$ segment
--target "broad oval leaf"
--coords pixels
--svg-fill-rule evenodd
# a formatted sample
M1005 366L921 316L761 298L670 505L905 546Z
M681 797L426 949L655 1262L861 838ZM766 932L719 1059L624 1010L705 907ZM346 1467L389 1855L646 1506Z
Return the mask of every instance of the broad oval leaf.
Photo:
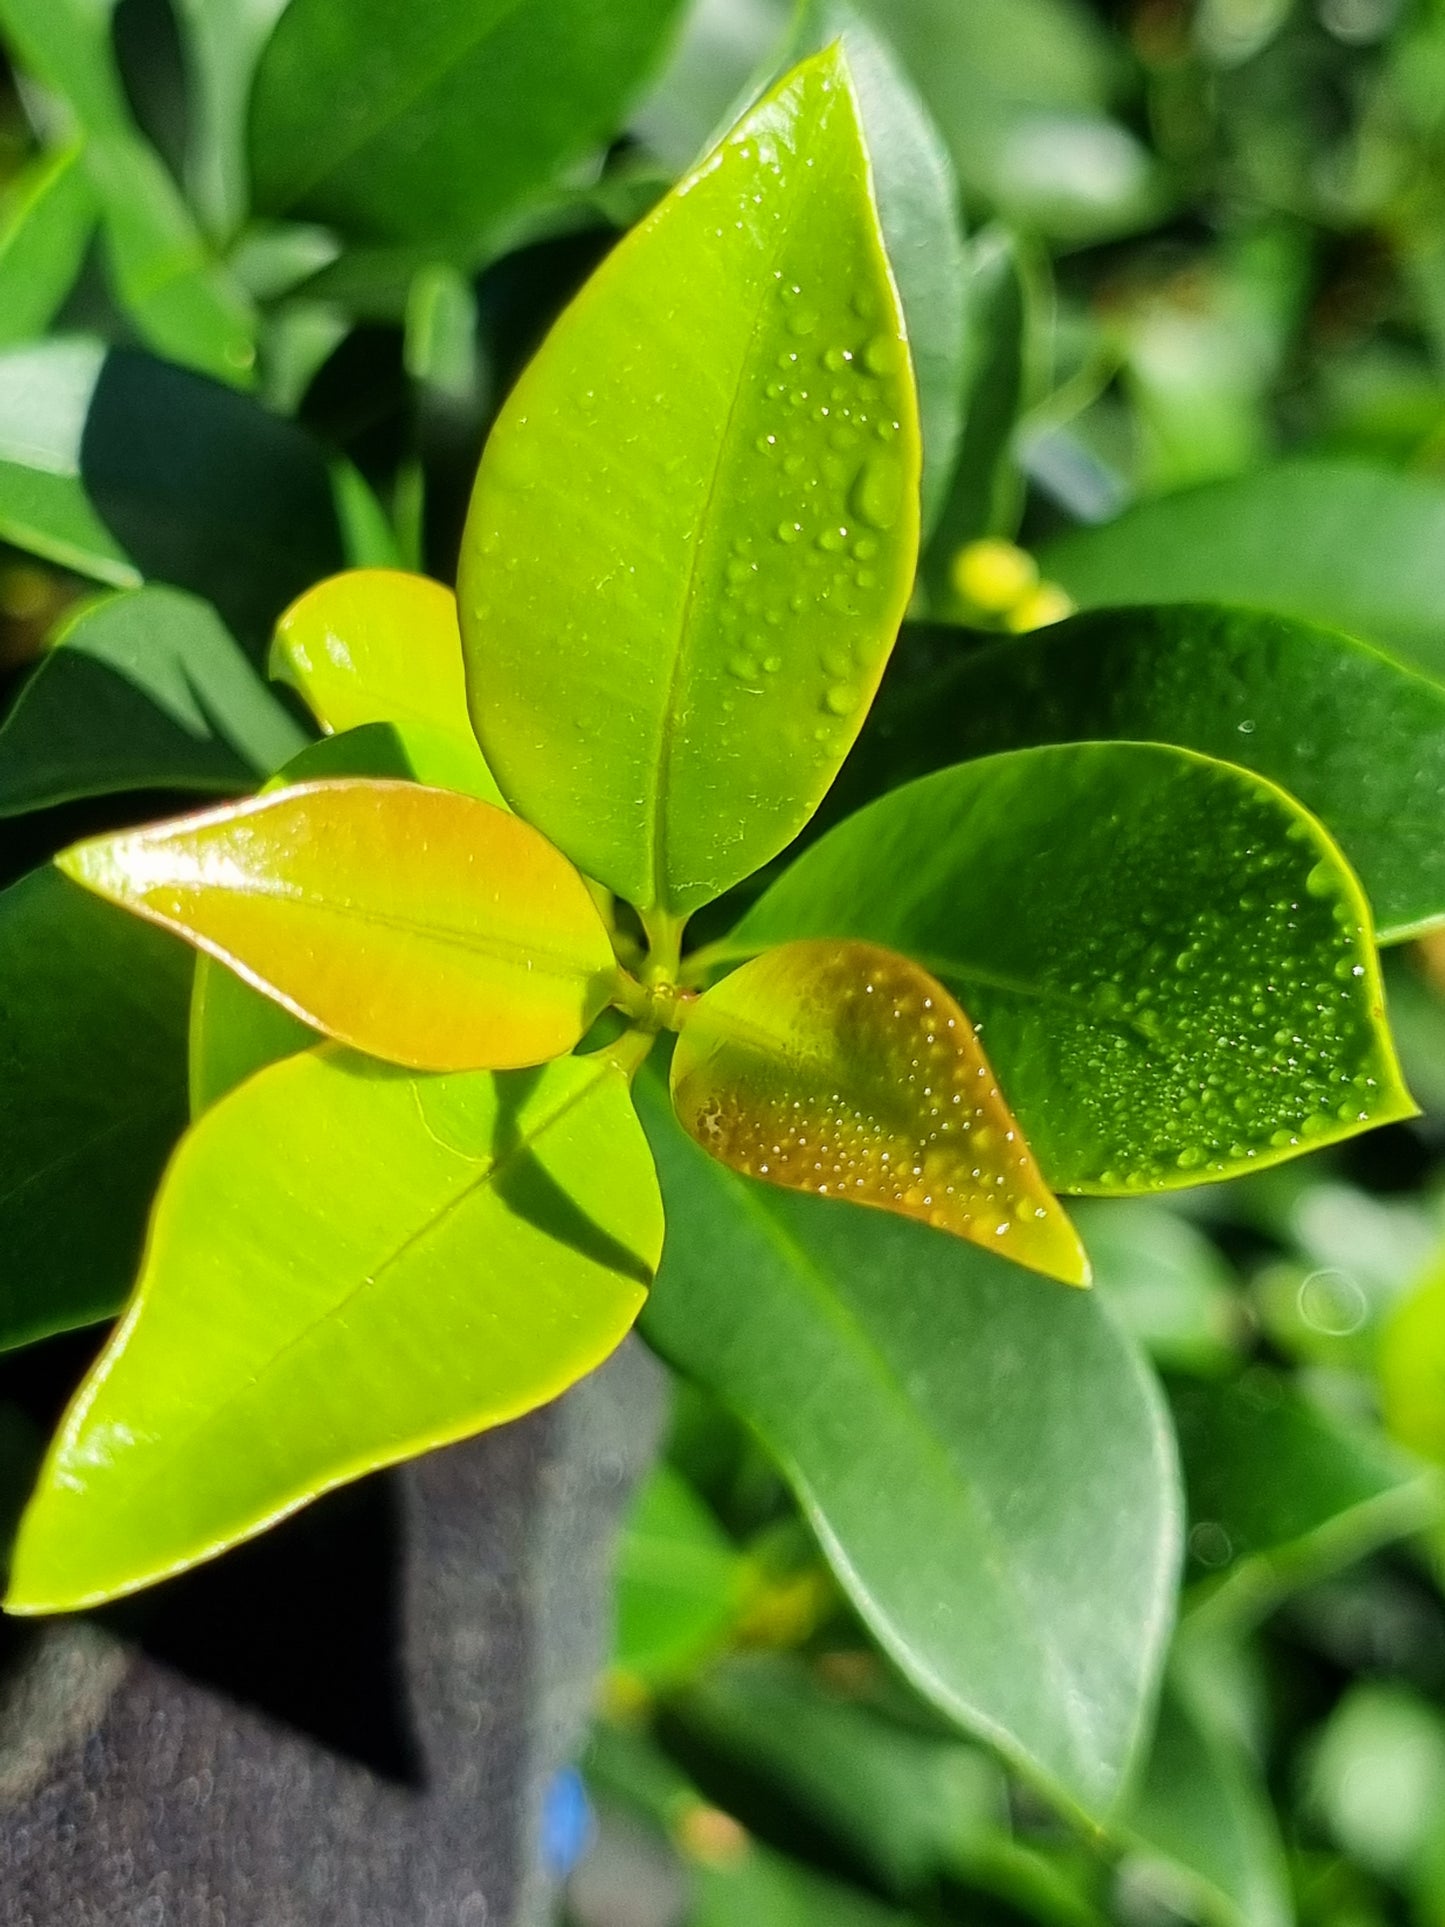
M63 624L0 726L0 817L47 807L72 799L133 789L246 791L302 749L307 735L271 695L211 605L179 590L149 585L85 604Z
M519 1415L551 1398L610 1354L632 1324L661 1251L662 1219L656 1179L622 1071L606 1057L568 1059L535 1072L418 1078L326 1046L270 1068L206 1114L184 1139L157 1199L136 1300L63 1422L19 1532L6 1607L14 1613L63 1611L120 1595L214 1555L336 1484Z
M1295 795L1337 838L1369 894L1380 939L1393 942L1445 918L1445 688L1341 633L1266 612L1199 604L1094 611L1024 636L975 648L956 648L889 721L897 744L894 780L973 755L1049 742L1118 739L1175 743L1253 769Z
M480 243L489 228L570 161L616 135L628 101L660 54L681 0L626 0L626 4L597 6L594 0L429 0L424 8L397 7L392 0L290 0L262 57L251 103L251 157L257 203L270 212L302 213L372 240Z
M1398 652L1431 674L1445 671L1440 610L1445 600L1445 487L1439 479L1341 460L1299 459L1180 492L1137 507L1112 523L1071 533L1044 549L1040 565L1083 608L1219 599L1264 608L1332 626Z
M650 1343L752 1425L794 1488L846 1593L888 1654L935 1707L992 1744L1055 1799L1098 1820L1111 1809L1144 1730L1169 1634L1180 1534L1177 1476L1168 1421L1145 1366L1093 1294L1061 1291L969 1245L888 1213L849 1211L832 1201L749 1183L704 1154L676 1124L661 1088L644 1074L636 1091L662 1181L669 1220L668 1247L643 1326Z
M464 539L458 599L473 717L486 758L509 800L592 875L638 906L685 914L783 849L816 806L856 733L880 676L910 589L917 548L919 449L916 401L899 303L884 256L855 100L836 49L799 67L606 259L514 389L486 446Z
M1039 1173L965 1014L945 989L914 963L871 944L799 941L778 946L734 972L693 1004L672 1056L671 1087L675 1111L690 1135L723 1164L768 1183L895 1212L991 1248L1019 1263L1072 1284L1087 1283L1090 1268L1076 1233Z
M1413 1113L1384 1020L1378 959L1361 890L1326 831L1281 790L1254 774L1172 747L1124 743L1050 746L987 757L907 784L836 827L801 857L742 919L733 938L740 955L796 937L860 937L910 954L944 982L968 1010L1047 1181L1058 1190L1109 1193L1180 1186L1233 1174Z
M439 583L402 570L352 569L313 586L285 611L278 623L269 661L270 674L295 688L328 734L375 723L417 724L472 741L454 593Z
M186 954L155 931L88 896L47 866L0 892L0 1245L0 1351L113 1316L119 1310L132 1282L150 1200L166 1159L185 1122L186 1011L190 976Z
M74 880L175 932L228 965L314 1028L380 1057L421 1069L506 1068L538 1063L572 1048L609 1000L618 976L606 929L581 877L540 835L513 815L475 799L406 783L340 779L291 787L199 815L77 844L56 860Z

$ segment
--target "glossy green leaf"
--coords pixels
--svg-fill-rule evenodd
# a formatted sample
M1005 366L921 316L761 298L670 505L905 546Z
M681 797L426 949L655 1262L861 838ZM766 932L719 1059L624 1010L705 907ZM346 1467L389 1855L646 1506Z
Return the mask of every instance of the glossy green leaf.
M250 649L268 637L279 614L306 586L342 565L341 535L326 460L308 434L227 388L147 355L86 340L60 339L0 352L0 538L114 586L136 586L145 577L188 589L215 604L228 628Z
M901 1214L992 1249L1015 1262L1075 1285L1088 1282L1088 1262L1073 1227L1043 1182L965 1013L941 985L907 959L872 945L806 942L780 945L738 969L692 1005L672 1058L671 1089L676 1116L705 1150L732 1168L767 1183Z
M371 1054L420 1069L508 1068L540 1063L574 1047L609 1000L618 978L607 931L582 878L535 830L501 809L458 794L405 783L350 778L302 784L197 815L77 844L56 860L85 886L173 931L230 966L315 1028Z
M1072 1214L1090 1260L1095 1284L1112 1314L1159 1366L1209 1377L1234 1364L1248 1329L1245 1310L1229 1266L1216 1245L1184 1216L1157 1199L1082 1200Z
M307 738L270 694L211 606L181 591L146 586L87 604L65 623L0 725L0 817L81 797L134 789L243 791L296 754Z
M633 1505L622 1534L616 1558L614 1665L634 1678L660 1683L696 1665L725 1635L743 1597L745 1563L707 1507L679 1473L665 1463L656 1468Z
M246 381L255 360L254 317L248 302L210 251L165 164L137 130L128 109L111 42L111 0L0 0L0 21L29 73L62 96L84 135L83 164L101 204L107 254L119 294L147 342L164 355L229 382Z
M196 956L189 1045L191 1111L194 1117L260 1069L319 1041L316 1031L203 952ZM276 780L281 784L353 776L412 781L493 801L491 777L469 736L466 742L419 724L400 726L374 723L326 737L300 751Z
M1439 612L1445 597L1445 485L1436 479L1348 462L1299 459L1157 500L1134 509L1112 523L1067 535L1044 549L1040 566L1083 607L1211 600L1247 604L1331 626L1392 650L1431 673L1445 672L1445 646Z
M1338 632L1264 613L1202 604L1095 612L981 649L958 650L943 671L920 687L910 705L903 741L909 775L969 756L1047 742L1117 739L1174 743L1255 770L1298 798L1336 837L1369 894L1380 938L1392 942L1445 918L1445 689Z
M279 620L270 660L270 673L296 689L328 732L343 731L370 723L420 724L474 745L468 712L455 598L449 589L424 577L386 569L363 569L330 578L307 591Z
M473 243L569 162L618 133L627 104L663 51L679 0L628 0L626 5L598 7L585 0L438 0L424 8L400 9L386 0L291 0L261 58L252 106L251 155L257 202L267 211L305 214L371 240Z
M1138 1848L1167 1861L1170 1875L1163 1897L1167 1902L1178 1895L1180 1879L1200 1918L1217 1927L1292 1927L1294 1914L1283 1847L1266 1790L1257 1768L1233 1737L1216 1731L1177 1684L1165 1693L1144 1780L1124 1827Z
M888 44L847 0L807 0L794 32L788 63L841 37L857 96L887 253L903 307L916 380L923 455L921 495L923 532L935 523L958 452L961 421L967 282L958 189L949 157L926 106Z
M655 1176L621 1071L607 1058L569 1059L536 1072L417 1078L328 1047L272 1067L204 1115L184 1140L157 1199L135 1302L63 1422L20 1530L6 1608L24 1614L70 1609L126 1592L211 1556L341 1482L514 1417L550 1399L613 1351L634 1319L661 1249L662 1217Z
M681 914L716 895L781 849L812 812L856 733L889 651L912 581L917 539L918 436L915 398L900 309L884 256L852 88L837 50L799 67L606 259L512 392L487 445L464 538L459 603L473 718L489 763L508 798L589 873L635 904Z
M1441 1494L1434 1481L1384 1439L1330 1417L1263 1366L1234 1381L1177 1385L1171 1395L1190 1505L1190 1579L1198 1583L1211 1615L1256 1618L1290 1588L1363 1555L1369 1548L1419 1528L1439 1511Z
M740 953L799 937L863 938L912 955L951 989L981 1029L983 1045L1048 1182L1059 1190L1109 1193L1175 1187L1232 1174L1412 1113L1383 1020L1383 996L1366 903L1329 835L1285 793L1253 774L1181 750L1145 744L1082 744L1009 752L936 773L893 792L827 833L744 916L730 941Z
M636 1088L669 1205L668 1251L644 1325L649 1342L752 1425L795 1490L842 1585L883 1648L928 1699L1071 1807L1099 1816L1112 1805L1146 1719L1169 1628L1178 1544L1178 1502L1169 1429L1144 1366L1093 1297L1025 1276L986 1253L905 1220L747 1182L709 1158L676 1126L661 1090L645 1077Z
M73 145L37 159L10 183L0 201L0 343L6 344L39 335L45 330L75 281L97 219L94 196L80 161L80 147Z
M75 888L52 869L44 869L0 892L0 1250L0 1350L109 1317L119 1309L132 1282L151 1194L185 1119L185 1032L190 973L185 953L163 936Z

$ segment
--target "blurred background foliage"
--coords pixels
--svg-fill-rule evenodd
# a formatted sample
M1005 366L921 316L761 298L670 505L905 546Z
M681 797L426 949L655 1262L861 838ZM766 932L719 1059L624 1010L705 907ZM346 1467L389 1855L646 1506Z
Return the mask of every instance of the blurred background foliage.
M979 1748L948 1731L882 1660L840 1596L781 1478L736 1423L683 1386L666 1459L639 1500L620 1554L618 1641L585 1771L590 1802L558 1820L560 1859L591 1843L570 1883L572 1927L879 1927L915 1922L1352 1927L1445 1923L1445 1199L1445 941L1428 938L1390 956L1391 1011L1422 1117L1249 1181L1078 1211L1104 1296L1158 1365L1179 1427L1190 1515L1182 1615L1155 1739L1118 1827L1083 1837ZM1232 596L1310 615L1445 670L1445 0L867 0L862 12L956 216L957 296L936 336L943 381L931 539L894 686L965 640L941 623L1023 630L1087 603ZM127 584L147 539L164 552L163 581L192 584L186 500L197 491L253 515L222 391L206 387L192 442L135 449L158 383L190 380L133 351L144 348L241 392L325 451L331 493L306 470L280 505L296 549L266 594L244 573L223 613L251 650L288 591L345 558L423 567L449 581L475 456L497 405L553 317L605 251L793 49L844 22L836 10L767 0L698 0L677 12L665 60L640 66L625 130L549 156L508 192L435 232L423 183L370 223L282 179L296 118L274 73L256 97L272 125L269 213L247 207L245 97L279 2L0 0L11 63L0 77L0 534L0 675L14 681L93 581ZM104 388L112 437L154 470L124 553L66 496L66 463L34 428L47 382L95 422ZM6 824L5 881L74 834L73 809ZM21 345L42 334L112 344L109 361L35 362ZM888 758L887 696L862 752ZM301 449L276 425L267 452Z

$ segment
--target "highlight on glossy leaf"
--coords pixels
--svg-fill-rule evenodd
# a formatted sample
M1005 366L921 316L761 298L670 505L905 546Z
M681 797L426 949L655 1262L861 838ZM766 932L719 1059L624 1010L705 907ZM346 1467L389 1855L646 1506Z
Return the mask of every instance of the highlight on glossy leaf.
M405 783L343 779L299 785L184 819L73 845L56 860L75 881L176 933L226 964L312 1027L370 1054L423 1070L506 1068L538 1064L572 1049L610 999L619 979L607 931L582 878L546 840L518 818L475 798Z
M813 813L858 732L887 660L912 586L918 546L920 454L917 397L899 298L885 254L857 103L840 48L800 65L605 259L514 388L486 445L463 542L458 596L472 714L486 757L510 801L590 874L639 907L685 915L751 873L785 846Z
M663 1227L658 1183L622 1068L605 1055L568 1058L535 1071L416 1077L327 1045L266 1069L209 1111L188 1131L162 1183L133 1304L64 1419L19 1532L6 1607L14 1613L58 1612L113 1598L211 1557L342 1482L515 1417L554 1397L612 1352L634 1321L660 1257Z
M343 571L316 584L291 604L278 620L268 665L271 676L294 687L329 734L376 722L419 723L470 738L455 597L449 589L429 578L399 570L366 568Z
M1073 1227L1043 1180L963 1010L943 986L906 958L866 943L807 941L784 944L743 965L694 1004L673 1055L673 1106L688 1133L724 1164L772 1184L892 1211L960 1236L1067 1283L1088 1283L1089 1263Z

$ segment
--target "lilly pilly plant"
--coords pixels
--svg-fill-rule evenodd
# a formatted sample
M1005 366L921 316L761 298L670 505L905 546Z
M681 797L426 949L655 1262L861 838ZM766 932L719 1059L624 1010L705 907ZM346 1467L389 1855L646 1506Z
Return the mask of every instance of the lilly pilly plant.
M1084 1292L1089 1262L1056 1193L1127 1194L1230 1176L1411 1112L1386 1029L1370 909L1322 822L1261 771L1163 742L1028 738L1035 705L997 722L1021 740L882 794L779 871L718 940L687 950L687 920L774 862L810 820L859 734L915 583L921 438L906 328L885 251L853 86L836 48L801 65L607 258L521 377L486 445L466 530L458 597L423 579L365 570L322 581L281 619L273 662L328 732L255 798L77 845L57 859L68 878L195 945L190 1125L163 1178L132 1303L63 1421L18 1533L7 1604L12 1613L64 1611L117 1597L220 1552L342 1481L529 1411L600 1363L640 1316L651 1344L742 1413L794 1484L856 1609L924 1693L1078 1813L1107 1811L1144 1732L1170 1624L1178 1546L1175 1464L1161 1404L1136 1353Z

